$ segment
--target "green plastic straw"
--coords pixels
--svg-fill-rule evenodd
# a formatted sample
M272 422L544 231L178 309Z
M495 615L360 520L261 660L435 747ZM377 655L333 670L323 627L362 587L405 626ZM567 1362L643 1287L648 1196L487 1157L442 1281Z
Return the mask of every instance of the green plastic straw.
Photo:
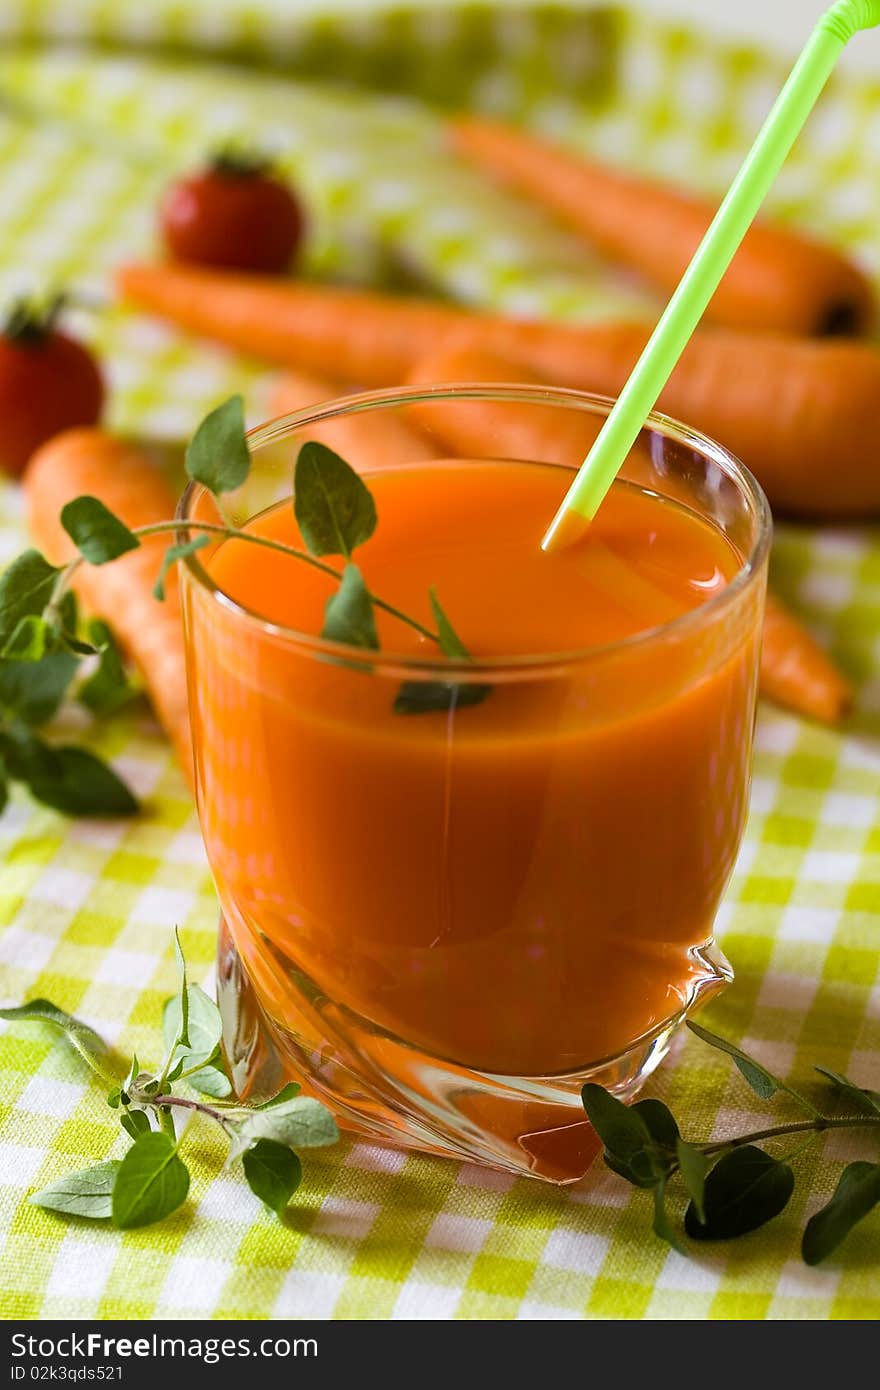
M541 544L546 551L578 533L592 520L639 435L826 84L846 44L858 31L880 26L880 0L840 0L822 16L689 267Z

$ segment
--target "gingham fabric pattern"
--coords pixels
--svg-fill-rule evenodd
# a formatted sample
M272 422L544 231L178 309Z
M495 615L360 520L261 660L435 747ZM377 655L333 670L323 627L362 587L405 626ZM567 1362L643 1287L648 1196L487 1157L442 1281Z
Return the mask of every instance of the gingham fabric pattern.
M169 175L233 132L273 149L309 197L311 271L379 283L400 277L473 302L575 317L606 314L642 301L529 208L487 187L441 153L433 99L516 113L584 148L721 191L785 76L776 63L697 35L587 6L312 4L299 0L151 0L4 0L0 37L0 295L49 282L74 283L109 306L77 325L97 339L112 378L114 426L177 440L226 392L243 388L256 421L269 377L261 369L110 306L108 270L117 259L152 252L155 198ZM127 1233L58 1217L27 1204L27 1193L72 1169L124 1151L126 1142L98 1090L37 1027L0 1033L0 1310L5 1317L490 1318L872 1318L880 1314L879 1217L864 1222L829 1266L810 1271L798 1259L799 1230L851 1158L873 1155L837 1135L794 1160L806 1191L822 1158L822 1180L764 1232L683 1258L650 1236L648 1201L601 1167L568 1193L489 1171L347 1142L307 1156L305 1182L284 1222L264 1212L200 1121L183 1139L194 1181L187 1205L161 1225ZM880 1085L880 549L869 530L813 531L783 528L776 543L776 583L859 682L859 705L845 736L763 709L759 720L753 806L746 843L718 927L738 980L712 1010L712 1021L783 1073L807 1075L814 1060ZM191 799L165 743L144 708L98 725L70 712L63 723L112 759L144 799L145 814L130 823L70 822L18 796L0 821L0 999L43 995L85 1018L119 1048L155 1062L162 1000L175 988L170 929L177 922L195 975L207 976L213 955L217 912ZM834 83L773 196L778 212L836 239L880 273L880 85ZM721 1136L767 1115L730 1066L690 1037L652 1083L698 1137ZM0 503L2 559L21 547L20 498L8 485ZM89 50L59 40L100 40Z

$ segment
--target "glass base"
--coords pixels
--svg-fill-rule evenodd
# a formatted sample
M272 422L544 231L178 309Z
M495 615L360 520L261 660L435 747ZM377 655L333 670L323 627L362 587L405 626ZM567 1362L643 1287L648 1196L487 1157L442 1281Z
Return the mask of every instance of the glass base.
M693 950L688 996L682 1008L620 1053L564 1075L529 1077L494 1076L429 1056L337 1006L301 975L290 979L291 1018L283 1028L268 1016L260 1004L221 914L218 950L218 997L224 1025L224 1045L236 1091L241 1098L258 1099L274 1093L288 1081L299 1081L332 1109L342 1127L377 1142L484 1165L560 1184L574 1183L585 1175L602 1147L584 1115L579 1092L587 1081L602 1084L623 1100L634 1095L666 1055L674 1034L691 1014L733 979L731 967L713 942Z

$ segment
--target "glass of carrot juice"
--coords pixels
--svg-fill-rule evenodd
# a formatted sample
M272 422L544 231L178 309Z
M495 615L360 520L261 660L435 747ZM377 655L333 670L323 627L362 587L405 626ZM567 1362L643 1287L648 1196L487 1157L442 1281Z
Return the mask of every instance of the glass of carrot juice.
M388 606L374 609L379 650L318 637L337 578L271 547L230 540L187 559L183 586L200 821L222 909L219 971L226 1046L239 1093L254 1095L295 1078L331 1105L343 1125L377 1139L565 1182L582 1177L597 1151L579 1099L588 1079L629 1097L658 1063L685 1017L732 976L713 940L713 922L740 845L747 811L770 518L760 487L723 447L664 417L652 417L586 537L547 555L539 542L611 404L577 393L491 384L375 391L277 419L250 434L251 476L225 503L228 516L266 539L304 548L291 503L293 466L304 441L323 440L363 474L377 506L377 529L354 556L370 592ZM451 659L438 651L431 585L465 652ZM194 484L181 502L180 525L213 515L214 501ZM391 608L415 617L425 632L397 619Z

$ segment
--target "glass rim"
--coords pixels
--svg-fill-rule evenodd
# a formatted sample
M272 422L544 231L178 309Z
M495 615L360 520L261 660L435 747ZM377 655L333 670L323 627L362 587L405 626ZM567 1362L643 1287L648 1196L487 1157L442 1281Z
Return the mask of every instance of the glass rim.
M276 622L235 599L215 582L194 551L182 560L192 579L226 612L276 640L282 640L316 657L390 675L473 682L481 676L492 679L594 661L694 631L718 619L757 578L769 553L773 526L769 504L759 483L737 456L708 436L659 411L653 411L643 427L702 456L717 465L746 498L754 516L757 533L752 547L729 584L706 601L671 620L611 642L560 652L525 653L479 658L466 663L401 653L389 648L376 651L330 640ZM353 393L276 417L249 430L246 437L252 454L310 426L343 415L445 400L494 401L571 408L606 417L615 403L613 397L570 389L502 383L467 382L387 388ZM190 481L179 500L175 519L180 523L179 540L188 540L188 523L194 502L208 491L200 484ZM570 474L576 471L564 464L544 463ZM536 461L509 460L529 467Z

